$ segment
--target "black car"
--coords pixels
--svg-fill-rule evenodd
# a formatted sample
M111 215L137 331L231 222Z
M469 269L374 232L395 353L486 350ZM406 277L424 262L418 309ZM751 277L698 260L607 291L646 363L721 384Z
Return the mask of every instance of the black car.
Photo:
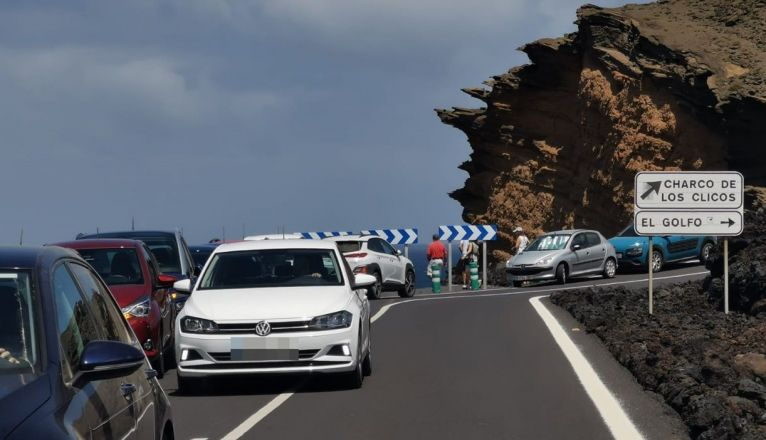
M99 438L174 438L170 404L138 342L105 284L94 270L73 250L52 246L31 248L19 247L0 247L0 415L0 438L18 439Z
M200 272L206 262L215 249L219 246L220 243L206 243L208 244L194 245L189 246L189 250L191 254L194 261L196 271Z

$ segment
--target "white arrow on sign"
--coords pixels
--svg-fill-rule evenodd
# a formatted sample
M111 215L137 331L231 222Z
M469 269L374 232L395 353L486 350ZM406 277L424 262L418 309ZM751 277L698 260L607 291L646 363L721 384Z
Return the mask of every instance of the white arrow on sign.
M700 235L723 236L735 236L741 234L743 227L743 218L741 213L737 211L677 211L645 210L636 212L635 217L635 230L640 235Z

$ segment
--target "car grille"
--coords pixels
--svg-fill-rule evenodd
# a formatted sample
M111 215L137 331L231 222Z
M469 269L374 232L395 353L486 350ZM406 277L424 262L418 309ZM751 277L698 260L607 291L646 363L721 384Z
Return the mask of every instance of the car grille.
M288 361L266 362L233 362L213 364L197 365L187 368L198 370L213 370L236 369L256 369L277 368L300 367L326 366L347 364L348 361L309 361Z
M217 324L218 330L213 333L220 334L255 334L256 321L251 323L221 324ZM307 320L305 321L269 322L271 329L271 333L282 333L306 331L310 322Z
M535 266L513 266L507 270L512 275L534 275L546 271L551 269L549 268Z
M231 360L231 352L209 352L208 354L215 360L221 362L227 362ZM313 349L311 350L299 350L299 360L305 360L312 359L319 351L319 349Z

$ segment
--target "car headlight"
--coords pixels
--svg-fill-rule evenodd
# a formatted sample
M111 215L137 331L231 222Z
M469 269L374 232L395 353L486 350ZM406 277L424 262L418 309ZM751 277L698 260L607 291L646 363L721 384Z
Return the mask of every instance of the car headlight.
M627 249L625 253L629 256L635 256L642 255L643 251L643 249L640 245L639 247L634 247Z
M546 265L550 264L553 259L553 257L547 257L541 259L536 262L537 265Z
M128 319L132 317L145 317L149 315L151 311L150 300L149 296L145 296L140 298L137 302L122 308L121 310L125 318Z
M311 320L308 327L313 330L322 330L342 328L350 327L353 315L347 311L342 311L316 317Z
M217 324L212 321L200 318L189 316L187 316L181 319L181 327L182 331L189 333L209 333L214 332L218 330Z

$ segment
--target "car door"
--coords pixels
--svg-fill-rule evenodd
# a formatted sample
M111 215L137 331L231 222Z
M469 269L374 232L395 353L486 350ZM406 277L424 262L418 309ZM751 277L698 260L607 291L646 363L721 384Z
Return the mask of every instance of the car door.
M390 282L393 270L392 269L389 257L386 253L383 243L383 240L378 238L371 238L368 242L368 250L373 257L372 259L374 263L376 263L380 270L382 281L385 283Z
M595 272L600 271L603 267L607 252L607 244L601 239L600 235L594 232L587 232L585 233L588 246L588 258L590 259L587 265L588 271Z
M90 268L78 263L69 263L70 269L86 298L90 302L92 311L103 332L104 339L133 345L140 349L140 345L124 319L117 304L111 295L106 285L101 282L97 274ZM133 417L135 439L151 438L155 435L156 413L157 409L154 400L154 385L147 376L147 370L151 369L147 360L144 368L140 368L130 373L126 373L120 380L120 395L131 404L130 412Z
M676 236L664 236L660 239L664 241L665 253L665 261L675 261L693 257L697 255L697 246L698 238L691 236Z
M390 265L391 271L390 279L398 283L403 284L404 282L405 269L400 256L395 248L385 240L382 240L382 244Z
M159 267L154 256L148 248L143 244L141 251L146 262L153 291L153 297L159 306L162 324L161 347L163 350L168 346L171 337L174 333L174 324L175 316L171 296L171 288L158 285Z
M585 233L577 233L572 239L570 246L571 253L570 268L570 275L576 275L588 271L589 253L587 239Z
M62 377L67 394L66 403L59 411L61 418L71 424L74 436L82 438L136 438L134 410L132 400L124 396L121 387L124 382L122 377L93 379L79 372L80 358L88 342L106 339L92 309L92 303L82 293L67 265L62 262L53 270L51 284L56 312L56 324L62 358L61 365Z

